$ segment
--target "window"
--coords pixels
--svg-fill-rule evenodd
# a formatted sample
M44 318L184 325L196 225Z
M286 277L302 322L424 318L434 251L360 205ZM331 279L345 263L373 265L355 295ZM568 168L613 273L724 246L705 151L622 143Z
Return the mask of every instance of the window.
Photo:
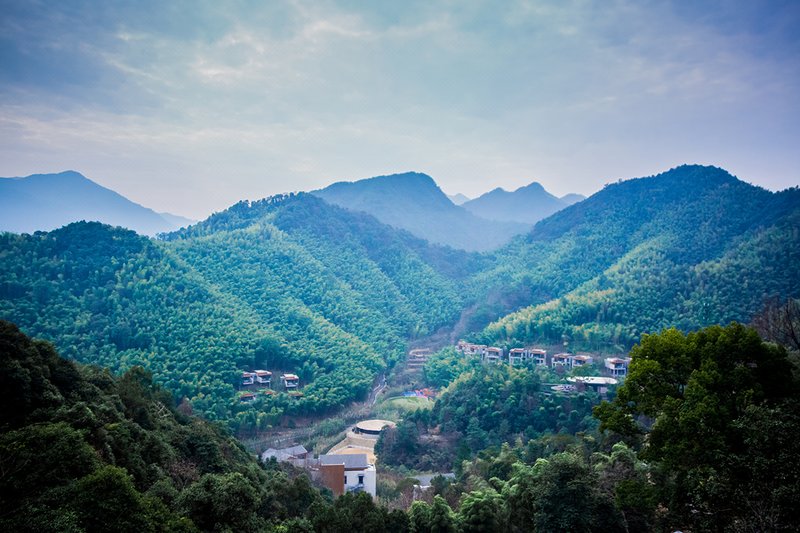
M362 474L363 475L358 475L358 483L359 485L363 485L364 483L364 475Z

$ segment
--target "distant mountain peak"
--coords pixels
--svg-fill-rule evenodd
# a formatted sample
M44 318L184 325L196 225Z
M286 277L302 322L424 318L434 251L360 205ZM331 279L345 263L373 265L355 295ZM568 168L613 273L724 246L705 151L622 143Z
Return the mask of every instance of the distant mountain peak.
M461 193L455 193L457 194L448 195L448 197L455 205L460 206L466 202L470 200L470 198L465 195Z
M518 188L515 192L546 192L545 188L538 182L535 181L529 184Z
M50 174L34 174L26 177L0 178L0 230L18 233L30 233L41 230L52 230L79 220L95 221L131 229L145 235L151 235L176 229L179 225L148 208L144 207L93 181L74 169ZM182 225L189 221L178 217Z
M405 229L417 236L433 242L467 250L488 250L502 245L514 235L527 231L526 225L483 219L454 204L429 175L418 172L406 172L375 177L353 182L339 182L312 193L329 202L353 211L365 212L374 216L384 223L399 228Z
M551 194L538 182L533 182L510 192L498 187L475 199L463 204L464 208L481 217L499 221L532 224L570 205Z

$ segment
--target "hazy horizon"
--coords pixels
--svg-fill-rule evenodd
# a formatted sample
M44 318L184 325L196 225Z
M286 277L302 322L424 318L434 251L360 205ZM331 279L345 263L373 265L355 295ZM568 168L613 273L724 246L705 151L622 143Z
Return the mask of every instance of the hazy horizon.
M11 177L74 170L146 207L199 219L239 201L405 171L429 173L447 194L463 193L472 199L499 186L509 191L536 181L558 197L573 192L589 196L610 182L655 174L685 163L715 165L748 182L774 191L799 185L800 95L800 4L793 2L694 2L687 5L626 1L553 4L544 2L480 3L411 2L402 5L288 1L263 4L172 3L146 2L135 5L3 3L0 81L0 175Z

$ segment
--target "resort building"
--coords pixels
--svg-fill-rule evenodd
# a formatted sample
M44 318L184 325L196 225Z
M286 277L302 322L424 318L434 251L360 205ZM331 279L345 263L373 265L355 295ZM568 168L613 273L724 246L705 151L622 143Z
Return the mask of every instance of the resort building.
M571 368L573 369L593 364L593 358L591 355L583 354L580 354L572 356L571 361Z
M242 372L241 380L241 384L242 386L246 386L253 385L256 377L255 373L247 372Z
M268 385L268 387L271 383L272 372L264 370L255 370L254 375L255 373L255 379L256 383Z
M296 389L299 385L299 377L294 374L284 374L281 378L283 382L286 389Z
M338 497L346 492L367 492L374 498L376 494L376 470L374 464L368 463L366 454L343 454L341 455L320 455L318 465L322 483L326 486Z
M547 354L546 350L533 348L528 350L529 354L529 358L533 361L534 365L547 366Z
M527 353L525 349L521 348L512 348L509 352L508 361L511 366L515 366L523 364L527 361Z
M459 341L456 346L456 350L460 352L465 355L474 355L478 356L483 357L487 349L487 345L481 345L468 343L464 341Z
M555 369L560 367L566 370L570 370L572 367L572 354L566 353L560 353L552 356L551 366Z
M605 359L605 368L608 374L615 378L624 377L627 375L630 358L625 358L611 357Z
M482 362L490 364L498 364L502 362L503 354L503 349L496 347L487 347L482 357Z

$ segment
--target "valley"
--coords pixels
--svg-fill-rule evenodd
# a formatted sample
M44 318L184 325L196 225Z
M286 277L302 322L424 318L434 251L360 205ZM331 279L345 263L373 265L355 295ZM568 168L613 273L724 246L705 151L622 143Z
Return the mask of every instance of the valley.
M248 457L304 447L302 464L273 466L300 484L307 474L318 482L323 462L362 452L378 477L374 496L400 520L414 520L414 506L458 520L452 509L470 512L469 498L487 498L492 514L520 508L515 493L549 468L585 477L590 496L599 503L584 513L617 528L623 518L629 529L646 530L659 521L651 501L662 488L644 480L676 465L669 447L649 452L640 439L647 432L661 438L661 417L674 416L675 438L694 442L692 423L669 411L657 388L640 408L622 402L638 392L626 385L669 367L681 390L694 382L684 374L689 366L711 384L697 394L722 396L719 405L728 405L723 382L733 375L750 397L765 398L754 409L774 409L779 417L794 417L794 383L783 383L797 361L737 323L762 322L770 302L791 302L800 296L800 193L796 188L774 193L742 182L721 169L693 165L610 185L591 197L563 208L503 245L480 253L432 243L364 212L330 204L315 194L297 193L238 203L196 224L151 238L96 222L75 222L49 232L0 234L0 318L53 345L66 358L128 379L148 371L145 388L164 396L150 411L197 417L223 425L240 439ZM715 438L752 438L729 424L765 415L730 401L731 419L713 411ZM355 428L369 420L389 421L379 435L364 437ZM609 493L634 485L637 500L611 504ZM712 351L715 363L731 367L722 373L695 366ZM169 509L205 520L185 503ZM676 364L673 353L693 353L701 344L708 347ZM678 505L668 522L689 520ZM615 461L626 461L630 468L617 479ZM720 443L720 453L743 454ZM320 516L305 509L292 518ZM253 510L256 523L265 516ZM706 505L714 498L696 497Z

